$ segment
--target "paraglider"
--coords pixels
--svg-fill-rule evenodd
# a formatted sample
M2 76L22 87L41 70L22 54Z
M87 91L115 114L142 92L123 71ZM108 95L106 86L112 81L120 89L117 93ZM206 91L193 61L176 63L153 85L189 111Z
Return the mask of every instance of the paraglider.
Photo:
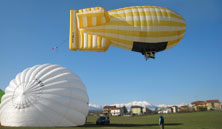
M71 50L90 51L103 52L107 50L110 45L120 48L142 53L147 60L148 57L155 58L155 53L161 51L171 48L177 44L184 36L186 28L185 20L175 12L169 9L161 7L147 6L137 6L135 7L129 7L115 10L107 11L101 7L97 7L89 8L78 10L70 10L70 34L69 49Z
M61 66L55 65L46 64L42 65L37 65L26 69L22 72L17 75L16 78L11 81L9 85L6 89L5 93L2 98L2 102L0 106L0 117L1 125L5 126L24 127L30 126L31 127L37 126L39 127L72 126L76 126L85 124L86 117L88 114L88 96L84 85L78 76L71 71Z

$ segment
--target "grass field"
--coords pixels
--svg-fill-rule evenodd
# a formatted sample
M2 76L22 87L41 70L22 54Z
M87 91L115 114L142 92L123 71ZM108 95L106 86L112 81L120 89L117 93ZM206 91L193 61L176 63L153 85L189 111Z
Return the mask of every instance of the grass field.
M163 115L165 119L165 129L222 129L222 112L195 112L193 113L185 113L169 114L165 114ZM78 127L52 127L48 128L44 127L39 128L37 127L29 127L23 128L25 127L15 128L12 129L160 129L158 125L158 120L159 116L158 114L156 115L137 116L129 117L110 117L110 125L101 126L97 126L95 123L97 117L93 116L89 116L87 122L88 123L84 126ZM10 127L0 127L0 129L11 129Z

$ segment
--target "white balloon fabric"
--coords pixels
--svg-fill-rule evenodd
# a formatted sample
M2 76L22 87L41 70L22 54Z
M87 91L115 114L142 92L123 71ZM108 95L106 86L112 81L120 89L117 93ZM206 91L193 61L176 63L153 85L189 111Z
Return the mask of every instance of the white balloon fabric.
M80 78L71 71L61 66L46 64L41 65L37 65L26 69L22 72L17 75L16 78L11 81L9 85L6 89L5 94L2 98L2 102L0 106L0 118L2 126L27 127L27 126L34 127L44 127L67 126L78 126L84 124L88 113L88 97L86 89Z

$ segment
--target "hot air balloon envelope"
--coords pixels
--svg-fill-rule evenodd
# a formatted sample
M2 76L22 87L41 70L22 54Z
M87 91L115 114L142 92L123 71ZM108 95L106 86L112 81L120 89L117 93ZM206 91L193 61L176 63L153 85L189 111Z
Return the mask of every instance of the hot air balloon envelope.
M5 93L2 98L2 102L0 108L0 115L1 125L6 126L13 126L17 127L24 126L31 126L29 127L38 126L46 127L55 126L73 126L84 125L86 117L88 113L88 97L85 86L82 82L79 77L69 70L61 66L55 65L45 64L43 65L37 65L26 69L22 72L17 75L16 78L11 81L9 85L6 89Z

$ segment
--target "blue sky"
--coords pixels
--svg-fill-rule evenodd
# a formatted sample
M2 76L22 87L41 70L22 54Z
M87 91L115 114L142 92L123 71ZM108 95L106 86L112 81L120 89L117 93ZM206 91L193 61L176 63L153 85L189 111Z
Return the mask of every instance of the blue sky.
M125 103L133 101L144 100L154 104L172 104L189 103L196 100L218 99L222 101L222 41L221 43L222 29L222 1L220 0L123 0L18 0L0 0L0 88L4 90L15 76L26 68L34 65L48 63L61 65L71 70L79 76L87 87L90 103L104 105L104 104ZM179 44L173 48L156 54L156 59L145 61L144 57L139 53L134 52L112 47L105 53L71 51L68 49L69 27L69 10L86 8L100 6L110 10L131 6L160 6L168 8L178 13L186 19L187 29L185 36ZM62 43L57 50L53 51L52 48Z

